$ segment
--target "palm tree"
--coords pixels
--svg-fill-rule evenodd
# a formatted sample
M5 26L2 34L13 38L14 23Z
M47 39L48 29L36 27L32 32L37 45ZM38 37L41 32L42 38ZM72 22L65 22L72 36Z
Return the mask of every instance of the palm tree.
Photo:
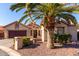
M77 22L75 18L72 14L75 10L76 11L78 12L79 8L78 9L78 5L69 6L71 5L69 4L70 5L66 4L52 3L38 3L40 4L36 3L16 3L18 4L14 4L9 8L13 11L16 11L17 12L21 10L21 9L25 9L24 14L22 17L22 19L21 17L19 22L21 22L25 19L26 19L25 23L29 21L30 20L34 20L43 19L44 21L44 26L48 31L49 36L48 34L47 45L47 47L50 48L54 48L54 40L52 36L54 35L54 29L56 18L57 16L59 20L61 18L62 18L69 23L70 23L70 21L74 23L75 25Z

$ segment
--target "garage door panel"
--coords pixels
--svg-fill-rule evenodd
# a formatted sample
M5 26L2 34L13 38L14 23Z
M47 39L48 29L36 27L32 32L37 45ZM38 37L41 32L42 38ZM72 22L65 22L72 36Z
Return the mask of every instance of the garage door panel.
M26 30L22 31L23 30L19 31L9 31L9 38L11 38L19 36L26 36Z

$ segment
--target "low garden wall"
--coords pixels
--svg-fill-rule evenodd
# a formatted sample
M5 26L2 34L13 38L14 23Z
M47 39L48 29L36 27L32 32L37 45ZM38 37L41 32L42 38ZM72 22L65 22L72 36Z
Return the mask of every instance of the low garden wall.
M36 40L32 38L32 39L25 36L26 37L15 37L14 40L14 49L17 50L23 48L25 46L27 46L35 43L36 41Z

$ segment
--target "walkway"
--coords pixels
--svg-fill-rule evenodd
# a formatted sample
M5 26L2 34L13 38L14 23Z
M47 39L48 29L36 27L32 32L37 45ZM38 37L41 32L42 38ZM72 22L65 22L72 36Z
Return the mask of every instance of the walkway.
M0 51L0 56L9 56L7 53L1 50Z
M13 42L14 44L13 39L2 39L4 40L0 40L0 56L9 56L7 55L12 56L21 56L21 54L10 48L14 47L13 46Z
M0 39L0 44L1 46L12 47L13 45L13 39L2 39L1 41Z
M22 55L27 56L69 56L78 55L78 53L77 53L79 49L79 45L71 44L69 44L65 46L62 48L51 49L47 49L46 44L47 43L40 43L42 44L32 45L19 50L17 51L20 52Z

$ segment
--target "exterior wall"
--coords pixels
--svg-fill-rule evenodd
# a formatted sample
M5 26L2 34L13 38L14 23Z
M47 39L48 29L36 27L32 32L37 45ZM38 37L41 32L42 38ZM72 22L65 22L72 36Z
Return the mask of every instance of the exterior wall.
M72 36L72 41L77 41L77 31L76 26L67 26L66 24L62 23L61 24L57 24L55 25L55 29L56 31L56 27L64 27L65 29L65 33L67 34L71 34Z
M41 29L37 29L37 37L38 39L42 39L41 36ZM39 30L40 32L40 37L39 34Z
M6 27L6 30L15 30L15 25L13 24L11 25Z
M29 38L29 32L30 32L28 28L27 30L27 35Z
M30 36L30 30L32 30L33 33L33 29L34 30L37 30L37 37L38 39L42 39L42 42L45 42L47 39L47 30L43 27L45 26L41 26L41 29L40 27L38 28L32 28L32 29L27 28L21 24L19 24L19 26L18 30L23 30L27 30L27 37L33 38L33 35L35 34L32 33L32 36ZM67 26L66 24L62 23L58 24L58 22L55 26L55 32L57 32L57 27L64 27L66 29L64 30L66 34L71 34L72 36L72 41L76 41L77 39L77 30L75 26ZM15 29L15 24L11 24L13 25L10 25L4 28L6 28L4 31L4 37L7 38L8 38L8 31L11 30L16 30L18 29ZM41 33L40 32L41 35L39 37L38 33L39 29Z
M77 28L74 26L70 26L68 27L68 31L72 36L72 41L77 41Z
M57 33L57 27L64 27L65 34L71 34L72 35L72 39L70 40L75 41L77 41L77 31L76 26L67 26L66 24L62 23L60 24L56 24L55 27L55 33ZM42 31L42 41L48 40L47 39L47 31L44 30L44 27L41 27Z
M8 31L6 30L4 30L4 37L5 39L8 38Z
M66 24L62 23L60 24L56 24L55 27L55 32L57 32L57 27L64 27L64 33L68 33L67 27L68 27Z
M41 33L41 30L39 28L35 28L35 29L28 29L28 37L33 38L35 37L33 37L34 33L33 35L33 30L37 30L37 39L41 39L41 34L40 32L40 36L38 35L39 31L39 29ZM30 31L32 30L32 36L30 35Z
M42 42L46 41L45 40L45 31L43 26L41 26L42 36Z
M8 26L7 25L6 30L18 30L16 29L15 28L15 24L13 24ZM26 30L29 29L24 26L20 24L19 25L18 31L19 30Z
M45 26L41 26L41 29L42 33L41 34L42 42L45 42L47 39L47 30L43 27Z
M20 24L19 25L19 30L27 30L29 29L24 26Z

